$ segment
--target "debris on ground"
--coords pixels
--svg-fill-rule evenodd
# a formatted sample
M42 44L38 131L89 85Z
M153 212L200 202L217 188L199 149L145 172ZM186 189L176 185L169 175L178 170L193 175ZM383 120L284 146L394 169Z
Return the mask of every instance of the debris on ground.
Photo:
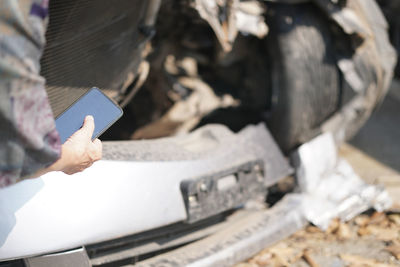
M355 172L350 164L344 159L340 157L334 140L331 134L327 133L319 136L299 147L293 157L293 162L296 168L296 175L303 201L303 211L307 219L315 225L323 229L327 228L332 219L339 218L344 222L367 210L373 208L378 211L382 211L388 209L392 205L392 201L384 187L377 185L366 184Z
M235 266L250 266L254 267L283 266L305 267L310 266L330 266L341 267L349 266L362 267L383 266L387 267L400 266L400 215L397 202L393 202L393 206L383 213L369 209L346 222L338 218L334 218L324 230L311 223L289 237L262 251L245 262ZM350 145L346 144L341 147L339 155L349 161L354 168L355 172L368 182L376 184L383 183L392 198L396 201L396 194L398 186L397 181L400 177L398 173L382 164L375 161Z
M399 218L400 214L389 214L378 212L369 212L358 216L346 223L342 223L337 219L333 220L329 227L324 231L317 227L310 225L294 234L288 238L264 250L246 262L237 265L234 267L247 267L290 266L299 267L308 266L312 267L321 266L363 266L367 267L384 266L400 266L400 224L393 221L393 218Z

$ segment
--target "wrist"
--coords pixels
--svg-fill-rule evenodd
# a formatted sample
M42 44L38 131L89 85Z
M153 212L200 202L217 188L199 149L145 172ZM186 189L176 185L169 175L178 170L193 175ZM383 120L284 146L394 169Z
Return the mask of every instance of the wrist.
M63 171L67 166L67 158L69 154L68 152L68 148L64 145L62 145L59 159L47 168L45 169L49 171L47 172L54 171Z

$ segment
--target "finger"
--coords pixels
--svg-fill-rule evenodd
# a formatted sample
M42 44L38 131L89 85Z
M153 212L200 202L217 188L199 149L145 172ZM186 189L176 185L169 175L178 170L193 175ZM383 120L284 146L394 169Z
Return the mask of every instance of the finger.
M96 152L96 159L94 160L98 160L102 158L102 143L99 139L95 139L93 142L94 148Z
M93 116L89 115L87 117L86 115L82 128L80 130L85 136L91 139L94 131L95 126L94 121L94 120Z

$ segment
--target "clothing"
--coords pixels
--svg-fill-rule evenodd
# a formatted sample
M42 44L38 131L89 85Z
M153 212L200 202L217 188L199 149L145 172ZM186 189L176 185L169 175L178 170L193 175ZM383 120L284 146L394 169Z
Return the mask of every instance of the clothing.
M45 79L40 76L40 60L45 44L45 35L48 19L48 0L0 0L0 7L0 187L4 187L12 184L35 172L52 164L59 158L61 151L60 139L55 127L54 119L45 90Z

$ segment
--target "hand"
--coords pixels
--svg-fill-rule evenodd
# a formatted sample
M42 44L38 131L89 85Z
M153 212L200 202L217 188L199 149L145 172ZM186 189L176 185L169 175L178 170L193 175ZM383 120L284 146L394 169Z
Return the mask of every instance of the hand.
M97 160L101 159L102 155L102 144L99 139L91 140L93 134L94 128L94 120L92 116L86 116L82 128L77 131L62 145L61 158L49 167L37 173L35 177L39 176L51 171L62 171L67 174L73 174L82 171L87 168L91 166Z
M97 160L101 159L102 155L102 144L99 139L91 140L93 133L95 125L94 124L94 120L92 116L86 116L82 128L73 134L62 146L61 158L58 160L62 163L58 169L67 174L73 174L82 171L87 168L91 166Z

